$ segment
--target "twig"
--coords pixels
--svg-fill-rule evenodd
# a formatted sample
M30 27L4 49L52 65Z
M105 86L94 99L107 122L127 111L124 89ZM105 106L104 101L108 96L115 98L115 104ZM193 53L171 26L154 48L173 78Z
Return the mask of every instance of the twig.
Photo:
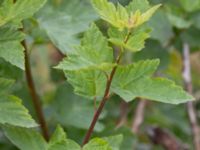
M30 61L29 59L28 50L25 40L24 40L20 43L22 44L24 48L25 62L25 71L28 87L29 91L31 95L33 104L34 104L34 108L36 112L37 117L41 128L42 133L45 139L48 141L49 139L48 129L47 126L42 109L39 97L37 94L33 80L32 74L31 71Z
M110 89L113 78L117 69L119 63L121 59L123 53L123 49L121 49L121 51L116 61L116 63L117 65L113 67L113 68L110 74L108 80L107 78L106 88L104 94L104 95L96 112L95 113L89 128L83 141L82 146L86 144L89 140L92 134L97 121L103 109L106 102L109 98L110 94ZM128 43L127 42L131 34L131 32L129 32L126 37L124 41L124 43Z
M82 145L85 145L89 140L93 131L97 121L103 109L105 104L109 97L110 92L110 88L112 81L113 78L117 68L117 66L115 66L112 70L110 76L108 80L107 79L106 89L104 93L103 99L102 99L100 104L96 112L95 113L92 121L88 131L87 132ZM119 58L117 62L119 63L120 59Z
M136 109L132 124L132 128L131 129L133 133L138 133L139 131L139 129L142 123L143 123L145 110L145 106L147 105L147 101L145 100L143 100L141 99L138 104Z
M191 95L193 89L191 79L191 74L190 57L190 49L188 44L186 43L184 43L183 48L183 61L184 65L183 68L183 77L186 91L187 90ZM200 150L200 128L199 128L197 120L197 116L196 111L194 107L193 102L188 102L187 105L188 116L190 121L191 126L193 135L193 142L195 149L196 150Z
M148 127L147 129L147 133L152 142L155 144L163 146L164 149L167 150L189 150L188 146L184 144L177 139L176 138L173 134L168 131L158 127Z

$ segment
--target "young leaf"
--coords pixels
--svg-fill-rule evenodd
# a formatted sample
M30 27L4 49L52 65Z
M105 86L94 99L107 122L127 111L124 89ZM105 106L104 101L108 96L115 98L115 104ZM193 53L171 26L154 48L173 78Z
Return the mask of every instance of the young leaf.
M68 139L61 141L49 147L48 150L81 150L80 146L75 142L69 139Z
M129 35L129 38L126 42L125 40L128 34L128 30L120 31L115 28L109 28L108 33L110 38L109 39L110 42L120 47L122 47L130 51L134 52L139 51L144 48L145 42L145 41L149 36L151 30L145 26L140 28L139 28L134 31Z
M134 52L139 51L144 48L145 42L146 39L149 38L149 33L150 29L149 31L147 30L148 31L137 32L132 35L134 36L131 36L129 40L128 40L126 44L124 44L124 48L126 49Z
M113 67L114 65L113 63L112 65L113 57L113 52L111 48L108 45L107 39L104 37L95 24L92 24L88 31L85 34L82 40L81 46L77 47L75 53L73 54L69 54L67 58L62 61L57 67L66 71L77 71L91 69L95 69L106 70Z
M30 17L43 6L46 1L47 0L17 0L14 4L13 0L4 0L4 1L0 7L0 26L1 26L11 21L15 22L19 23L18 22L22 21L22 20Z
M140 97L148 99L166 103L177 104L186 102L194 99L192 96L183 91L184 90L180 87L175 85L174 82L170 81L166 79L159 78L155 78L151 79L150 77L153 73L157 67L159 62L158 60L149 60L145 61L141 61L141 62L124 67L125 66L120 66L117 71L113 81L112 88L113 92L114 92L120 96L126 101L130 101L137 97Z
M51 138L49 143L48 150L80 150L80 146L78 144L73 141L69 139L67 139L66 134L61 126L57 126L56 130L53 134Z
M98 138L95 138L93 139L87 144L83 147L83 150L112 150L112 149L108 142L102 139Z
M4 58L5 60L18 67L22 69L24 69L24 59L23 48L20 43L23 40L24 36L21 32L13 30L13 29L6 27L1 27L0 30L0 57Z
M23 128L11 126L4 126L3 129L5 134L12 143L22 150L47 150L47 144L46 142L40 134L34 130L29 128Z
M143 24L148 21L155 12L161 5L162 4L159 4L149 9L145 12L141 14L139 12L141 11L137 11L132 15L130 17L130 25L129 23L130 28L135 27L137 27Z
M147 7L146 0L145 3L140 6L141 7L136 10L134 10L134 2L130 3L130 5L127 9L124 7L118 4L116 8L115 5L107 0L92 0L93 5L94 7L101 17L103 19L108 22L112 25L117 28L121 31L125 28L131 29L139 26L148 21L150 18L154 13L160 6L160 4L157 5L149 9L143 13L139 10L140 8L143 9ZM133 10L134 11L130 11L132 8ZM135 4L136 6L137 2L137 0ZM139 4L141 4L140 2ZM130 12L128 12L129 10Z
M30 115L28 114L28 110L21 104L21 100L18 98L12 95L9 95L8 93L8 89L12 84L13 82L14 81L1 78L0 79L0 84L1 82L0 89L0 123L3 124L7 124L19 126L24 127L33 127L37 126L37 125Z
M123 29L124 28L124 24L123 19L122 21L120 16L120 20L118 15L120 14L117 10L114 4L110 2L109 2L106 0L92 0L93 7L94 7L97 12L98 12L102 19L106 21L116 27L119 28ZM121 11L123 15L123 16L127 16L126 12L124 11L127 11L123 9L122 6L118 5L119 7L117 8L121 9Z
M59 124L51 137L50 142L49 140L49 145L53 145L60 142L61 141L65 140L67 137L67 136L65 132L61 126Z

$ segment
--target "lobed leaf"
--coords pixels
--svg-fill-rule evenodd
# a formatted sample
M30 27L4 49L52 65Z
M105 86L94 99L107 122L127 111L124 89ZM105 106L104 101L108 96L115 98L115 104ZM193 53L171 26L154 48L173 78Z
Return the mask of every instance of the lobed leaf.
M23 127L33 127L38 126L29 114L27 109L22 105L21 100L17 97L8 94L9 86L10 88L13 83L13 81L8 79L0 78L0 84L1 82L0 89L0 123L3 124L8 124Z
M19 43L23 40L24 36L21 32L17 31L14 30L14 29L7 27L1 27L0 30L0 57L1 57L10 63L14 65L23 70L24 70L24 56L23 51L24 49L23 46Z
M113 26L117 28L121 31L125 28L126 28L130 29L135 28L147 22L154 13L161 5L159 4L147 10L143 13L142 14L141 10L146 10L144 9L148 8L148 2L146 1L145 0L143 5L140 1L135 1L131 2L129 6L127 6L127 9L119 4L116 6L112 3L107 0L92 0L93 5L94 7L101 17L101 18L109 23ZM139 4L139 6L137 9L137 4Z
M85 34L82 40L82 42L80 46L76 48L75 54L69 54L67 58L62 61L57 67L66 71L77 71L91 69L95 69L106 70L113 67L116 64L112 64L113 58L113 53L112 48L109 47L108 44L107 40L102 34L99 30L97 26L94 24L92 24L88 31Z
M158 60L149 60L145 61L141 61L135 64L132 64L128 66L120 66L117 70L116 74L113 81L112 87L112 91L121 96L124 100L129 101L130 101L137 97L140 97L148 99L166 103L177 104L186 102L194 99L191 95L187 94L181 87L175 85L175 83L169 80L161 78L152 78L150 77L158 66L159 62Z
M13 0L4 0L4 1L0 7L0 26L1 26L11 21L13 22L17 22L17 23L25 19L30 17L42 7L46 1L47 0L17 0L14 4Z
M40 133L35 131L34 129L27 128L23 128L11 126L4 126L3 129L6 136L9 140L21 150L47 150L47 145L46 141L45 141Z
M93 139L87 144L83 147L83 150L112 150L112 149L108 142L102 139L99 138L95 138Z

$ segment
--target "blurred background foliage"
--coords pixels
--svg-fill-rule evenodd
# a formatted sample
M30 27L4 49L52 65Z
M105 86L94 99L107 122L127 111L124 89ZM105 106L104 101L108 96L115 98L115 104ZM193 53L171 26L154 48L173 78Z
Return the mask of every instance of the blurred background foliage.
M80 143L92 119L95 108L94 102L80 97L74 94L71 86L67 83L62 72L53 68L63 57L69 53L73 53L72 47L77 44L90 23L95 21L102 30L106 32L108 25L97 17L88 0L48 0L47 4L33 17L25 21L25 31L27 34L27 40L31 56L32 71L34 76L34 80L39 94L43 103L45 116L52 132L57 124L61 124L64 128L70 138ZM146 42L146 46L142 51L132 55L128 53L124 61L129 62L144 59L160 58L161 62L157 74L164 76L173 80L179 85L183 85L182 72L183 65L182 56L183 43L189 43L191 50L192 80L194 91L193 95L199 100L200 98L200 38L200 0L150 0L150 4L163 3L162 7L152 18L149 23L153 30L151 34L151 38ZM177 105L171 105L154 102L148 102L145 109L144 120L137 134L132 133L132 124L137 105L139 101L137 100L125 105L125 109L119 97L114 96L108 101L107 105L96 126L94 136L106 136L121 133L125 136L121 148L123 150L162 150L163 148L153 143L149 138L150 130L154 127L159 127L171 133L191 150L193 149L191 129L188 118L185 104ZM0 58L0 75L16 79L16 83L12 90L14 94L20 97L25 105L30 111L32 115L36 118L29 93L27 87L24 74L21 70ZM18 148L13 147L0 130L0 149L5 150L14 150ZM121 110L126 112L125 120L122 125L119 125ZM200 120L200 104L197 100L196 105L198 120ZM130 0L111 0L115 3L119 2L124 5L128 4Z

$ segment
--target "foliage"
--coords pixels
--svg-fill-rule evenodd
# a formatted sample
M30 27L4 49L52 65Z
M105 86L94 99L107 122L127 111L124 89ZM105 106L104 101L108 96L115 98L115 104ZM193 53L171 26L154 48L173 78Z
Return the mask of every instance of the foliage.
M179 138L184 140L192 148L191 133L185 109L182 104L199 98L199 90L200 85L199 78L199 59L200 7L200 1L196 0L192 3L188 0L175 1L171 0L90 0L0 0L0 122L1 132L6 136L0 136L0 149L11 150L63 150L105 150L160 149L148 140L145 127L151 125L156 125L167 128ZM183 88L183 83L181 75L182 65L181 51L183 43L189 43L192 51L192 75L194 82L194 93L187 93ZM135 112L138 99L150 100L149 104L144 115L144 122L141 128L142 133L133 133L130 127L133 111ZM38 114L44 116L50 136L48 142L42 134L45 125L41 123L41 119ZM126 116L122 124L116 124L124 112ZM91 140L90 135L85 143L81 142L86 140L85 133L93 133ZM38 97L42 98L37 105L34 100ZM127 108L118 108L126 102ZM89 128L95 118L94 128ZM33 88L37 88L35 96ZM180 104L174 106L170 104Z

